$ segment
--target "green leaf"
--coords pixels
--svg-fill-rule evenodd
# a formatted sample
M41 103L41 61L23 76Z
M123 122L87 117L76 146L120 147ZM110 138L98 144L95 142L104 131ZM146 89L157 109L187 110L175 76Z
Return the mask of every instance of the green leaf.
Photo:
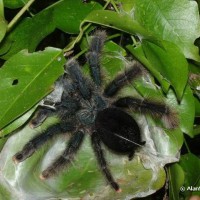
M191 137L194 137L193 132L193 127L195 115L195 108L194 97L192 92L189 86L187 86L182 100L179 107L180 113L180 126L182 131L187 134Z
M0 138L0 152L4 146L4 145L6 142L8 138L9 137L2 137L4 138ZM1 130L0 132L1 134Z
M184 137L183 133L180 129L177 129L173 130L165 130L166 135L167 134L169 142L168 143L170 152L173 152L175 156L178 152L179 152L182 146L184 141ZM165 147L167 146L163 147L163 151L164 151L168 148Z
M111 41L110 41L106 43L104 47L101 62L102 66L102 70L104 70L102 73L104 74L103 79L104 84L106 85L109 81L113 80L117 73L123 69L124 69L126 62L125 64L125 59L126 51L121 47L117 44Z
M179 195L180 189L183 185L184 183L184 179L185 177L184 172L180 165L176 163L176 164L171 165L168 169L169 183L170 183L169 186L169 196L170 200L177 200L179 199Z
M2 59L7 59L21 50L26 49L30 50L28 52L33 52L41 41L48 35L53 32L57 28L58 28L66 32L75 34L79 33L79 28L81 21L89 14L87 13L102 7L97 3L92 2L85 4L81 1L65 0L64 1L60 1L49 7L45 9L31 18L25 18L17 25L15 29L12 30L4 40L4 41L0 46L0 54Z
M195 60L200 61L200 58L198 52L198 47L194 46L194 42L200 35L200 24L198 8L196 1L180 0L135 0L135 18L146 30L150 32L159 39L165 40L171 42L175 44L179 47L186 57Z
M32 107L36 103L51 91L51 87L54 82L63 72L63 65L65 61L61 50L53 48L48 48L43 51L34 53L31 54L24 50L15 55L6 62L0 70L0 92L1 96L0 101L0 129L1 129L8 124Z
M79 33L79 30L80 24L83 20L89 13L93 11L96 12L97 9L101 9L102 8L99 4L95 2L87 3L83 3L82 1L78 0L79 1L69 0L64 0L54 6L54 14L53 12L54 17L53 18L55 26L65 32L75 34Z
M119 8L123 11L121 12L126 12L130 14L130 16L131 14L133 18L134 17L133 12L134 12L135 2L136 1L130 0L124 0L119 3L121 3L121 7Z
M199 98L198 100L195 96L194 98L195 106L195 117L199 117L200 115L200 103Z
M3 0L0 0L0 43L4 37L6 33L7 28L7 24L4 18L4 7Z
M11 196L9 190L5 188L7 187L3 186L3 183L2 185L0 181L0 199L7 200L11 200Z
M186 190L184 196L190 196L192 192L188 187L199 187L198 182L200 179L200 159L196 156L190 153L189 153L182 156L179 163L183 170L185 174L184 187L185 185ZM200 195L200 190L199 193Z
M195 115L195 108L194 97L192 92L188 84L184 92L183 97L180 103L177 102L174 92L171 90L169 91L167 96L168 98L168 103L173 102L175 107L177 108L179 112L178 113L179 115L180 127L182 131L183 132L187 134L191 137L194 137L193 127Z
M142 47L142 44L140 44L135 47L132 45L128 45L126 46L127 48L135 58L136 58L147 68L158 81L161 85L163 90L166 94L170 86L169 82L167 81L166 80L162 75L154 66L147 58Z
M125 61L126 51L120 46L112 41L107 41L104 46L103 48L103 52L101 56L101 73L103 74L102 79L103 84L105 85L115 77L117 73L123 69L124 69L125 65ZM82 50L88 49L89 48L88 43L84 37L82 40L81 46ZM83 69L85 74L88 76L90 76L90 74L89 65L87 64Z
M143 41L143 45L142 46L144 50L146 56L149 62L153 65L156 70L160 72L163 77L167 79L174 89L179 100L181 100L184 91L188 78L188 65L187 61L184 56L180 51L178 47L172 43L171 42L163 41L162 42L163 47L158 46L152 43L147 41Z
M200 135L200 125L195 125L193 131L193 135L195 136Z
M45 10L31 18L26 18L13 30L8 35L0 46L0 52L1 58L8 60L12 55L13 55L24 49L28 49L29 52L33 52L36 48L40 41L53 31L55 28L54 23L49 23L50 21L52 22L53 20L53 10L52 9L48 10Z
M34 112L36 107L32 108L34 109L29 110L29 111L18 118L13 122L0 131L0 138L3 137L7 136L10 133L23 125L33 113Z
M85 22L90 22L98 24L103 25L120 30L126 32L130 34L136 34L141 35L145 37L153 40L157 39L153 37L151 33L150 33L146 30L135 20L133 20L131 16L125 13L117 13L112 11L104 10L95 10L97 11L92 11L84 20L81 25L82 27Z
M4 0L5 7L13 9L18 8L19 8L25 5L29 0Z

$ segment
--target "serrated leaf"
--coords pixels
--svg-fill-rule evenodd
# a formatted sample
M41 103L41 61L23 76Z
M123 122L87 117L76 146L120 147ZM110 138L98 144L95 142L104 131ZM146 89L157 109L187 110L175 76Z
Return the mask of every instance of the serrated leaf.
M160 72L163 77L167 79L170 84L171 84L175 91L178 99L181 100L184 91L188 78L188 65L187 61L184 56L180 51L178 47L172 43L171 42L163 41L162 42L163 47L158 46L152 43L144 40L142 46L143 48L146 56L148 60L153 66L156 70Z
M194 46L194 42L200 35L200 24L198 8L196 1L180 0L135 0L135 19L148 31L154 34L157 38L172 42L178 46L187 58L193 59L199 61L200 59L198 52L198 47Z
M0 70L0 92L1 96L0 101L0 130L4 127L29 109L43 97L51 91L50 87L54 82L63 72L63 65L65 61L61 50L53 48L48 48L43 51L37 52L31 54L24 50L15 55L6 62Z
M4 7L3 0L0 0L0 43L4 37L6 33L7 28L7 24L4 18Z

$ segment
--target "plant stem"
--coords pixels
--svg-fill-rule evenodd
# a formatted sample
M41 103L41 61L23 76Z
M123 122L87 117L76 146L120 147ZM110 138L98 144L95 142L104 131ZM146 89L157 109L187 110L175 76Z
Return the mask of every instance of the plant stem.
M68 47L67 45L63 50L64 53L71 50L75 45L76 43L80 41L83 35L84 31L88 30L86 29L90 27L91 23L89 23L84 27L83 27L77 37L69 44L68 43Z
M113 35L112 35L106 38L108 39L105 40L110 40L114 38L119 37L122 35L118 33Z
M110 0L108 0L104 6L103 9L104 11L110 2Z
M81 55L88 51L88 48L86 48L84 49L73 57L74 59L78 59Z
M71 50L74 46L76 43L80 41L85 31L90 27L92 23L88 23L87 25L82 28L81 29L79 34L78 35L75 40L74 40L62 50L64 51L62 52L66 53L66 52ZM104 6L103 9L104 11L110 2L118 13L119 12L116 5L115 6L115 2L112 0L108 0ZM82 24L86 23L83 21L80 26L81 28L82 26Z
M188 152L188 153L192 153L191 152L185 138L184 139L184 143Z
M17 14L11 21L8 25L7 30L9 32L20 18L26 11L35 0L31 0L25 5L24 6Z
M105 10L109 4L112 4L113 7L118 14L119 12L119 11L114 1L112 0L108 0L105 5L104 4L103 10Z
M133 42L134 47L137 47L138 46L138 42L136 40L134 36L131 36L131 38Z
M110 0L110 2L113 6L116 12L119 13L119 11L114 1L112 0Z

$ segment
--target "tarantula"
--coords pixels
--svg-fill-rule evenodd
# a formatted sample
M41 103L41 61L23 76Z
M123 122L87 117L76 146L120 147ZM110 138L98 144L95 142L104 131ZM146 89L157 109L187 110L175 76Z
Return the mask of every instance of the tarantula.
M177 126L176 113L168 106L164 103L156 101L136 98L132 96L123 97L116 100L116 94L127 84L143 75L145 70L139 62L133 62L125 72L117 75L103 90L100 66L100 56L106 37L105 31L96 31L91 40L89 50L86 56L90 69L92 80L84 76L78 62L71 58L65 65L65 74L56 82L63 87L61 101L56 102L53 109L43 106L40 107L35 118L31 122L32 128L39 126L48 116L56 115L60 118L60 122L50 126L43 132L33 138L24 146L22 150L14 155L13 159L16 163L21 162L29 157L46 142L58 134L72 133L65 150L62 155L55 160L47 169L43 171L40 177L44 179L48 178L57 173L64 167L69 166L80 147L87 132L91 138L91 143L101 170L108 182L117 192L121 191L120 187L113 177L109 169L102 147L102 143L115 153L127 155L130 161L133 158L135 150L146 143L141 140L141 132L138 124L133 117L126 113L128 109L146 114L150 114L167 122L169 128L173 128Z

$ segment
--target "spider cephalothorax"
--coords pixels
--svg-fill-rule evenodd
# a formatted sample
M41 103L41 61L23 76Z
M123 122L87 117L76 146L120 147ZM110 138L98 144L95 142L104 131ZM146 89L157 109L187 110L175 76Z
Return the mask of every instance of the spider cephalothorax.
M81 145L85 135L90 135L92 146L98 161L101 170L108 182L116 191L120 191L120 187L113 177L107 164L101 144L105 145L113 152L127 155L131 160L136 149L144 144L141 140L141 132L138 123L126 112L129 109L146 114L150 114L155 117L163 119L171 129L177 125L176 113L171 110L166 104L150 100L140 99L130 96L120 98L116 100L116 95L122 87L131 81L133 81L143 74L144 70L142 65L138 62L133 62L126 71L118 75L103 89L101 76L100 63L100 55L106 36L105 31L97 31L91 40L89 52L86 55L90 69L92 80L84 76L78 63L73 59L69 60L65 66L65 74L55 83L61 86L62 90L62 95L60 99L55 102L54 109L42 106L39 109L36 116L31 122L32 128L39 126L48 116L56 115L60 118L60 122L51 126L28 142L20 152L16 153L13 157L15 162L21 162L29 157L47 141L51 138L58 134L73 133L63 154L54 161L47 169L42 172L41 177L43 179L50 177L58 172L64 167L70 164Z

